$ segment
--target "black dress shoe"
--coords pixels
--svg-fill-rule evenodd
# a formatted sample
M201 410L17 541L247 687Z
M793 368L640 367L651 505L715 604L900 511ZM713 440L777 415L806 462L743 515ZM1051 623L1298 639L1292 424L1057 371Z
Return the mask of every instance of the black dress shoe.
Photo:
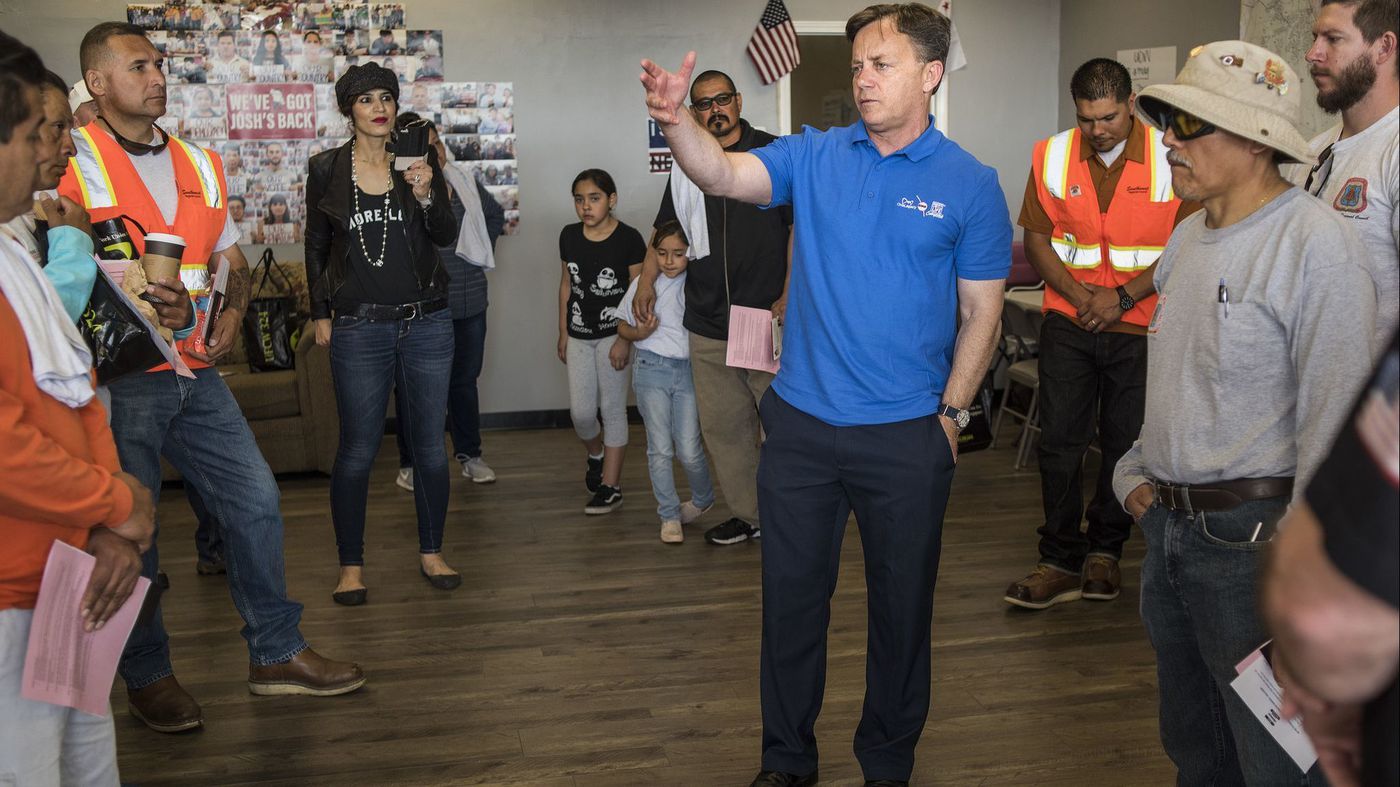
M864 783L865 787L907 787L909 783L908 781L885 779L879 780L866 780Z
M347 606L357 606L365 604L367 600L367 589L361 588L353 590L337 592L333 592L332 596L333 600L336 604Z
M420 565L420 571L433 587L440 590L451 590L461 586L461 574L455 573L430 575Z
M816 784L819 773L815 770L805 775L798 775L784 772L764 770L759 772L755 779L751 782L750 787L809 787Z

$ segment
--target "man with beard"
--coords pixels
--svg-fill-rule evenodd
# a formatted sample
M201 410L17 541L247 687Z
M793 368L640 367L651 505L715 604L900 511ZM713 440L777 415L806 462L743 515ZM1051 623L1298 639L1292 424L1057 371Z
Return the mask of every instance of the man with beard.
M727 365L729 311L735 305L782 311L786 287L792 210L789 205L769 212L746 202L714 196L703 197L709 253L694 260L688 269L685 291L684 327L688 330L692 373L702 433L730 510L730 518L708 530L705 541L718 545L736 544L761 535L756 482L761 439L758 404L774 378L770 373ZM743 101L730 76L713 70L699 74L689 93L691 114L728 152L748 151L768 145L776 137L752 127L740 117ZM654 255L648 254L633 305L642 320L650 316L655 299L653 284L660 269ZM675 173L666 186L654 227L679 218L673 193ZM682 506L680 520L685 525L704 513L688 502ZM689 228L686 215L678 219Z
M1314 82L1319 106L1330 114L1341 113L1342 122L1311 140L1310 147L1319 160L1315 167L1293 167L1290 179L1333 207L1350 224L1375 260L1379 286L1376 334L1384 338L1395 328L1400 307L1400 258L1396 257L1400 236L1400 105L1400 54L1397 50L1397 21L1400 5L1396 0L1324 0L1313 29L1314 41L1306 56Z

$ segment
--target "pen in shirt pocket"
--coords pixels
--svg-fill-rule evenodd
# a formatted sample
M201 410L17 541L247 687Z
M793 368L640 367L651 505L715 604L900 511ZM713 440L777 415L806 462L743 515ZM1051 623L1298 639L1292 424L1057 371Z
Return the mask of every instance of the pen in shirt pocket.
M1219 279L1218 296L1218 302L1222 304L1224 316L1227 320L1229 317L1229 306L1230 300L1229 291L1224 278Z

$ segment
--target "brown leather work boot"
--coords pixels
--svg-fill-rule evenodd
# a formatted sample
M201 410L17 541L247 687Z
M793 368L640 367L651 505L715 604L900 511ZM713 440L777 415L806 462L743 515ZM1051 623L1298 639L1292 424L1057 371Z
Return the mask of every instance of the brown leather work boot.
M248 685L251 693L258 695L293 695L332 696L353 692L364 685L366 678L358 664L328 660L307 647L286 663L267 665L250 664Z
M1083 576L1082 595L1083 599L1106 601L1115 599L1120 595L1121 577L1118 560L1108 555L1095 553L1087 556L1083 568Z
M1037 610L1044 609L1056 604L1077 600L1081 597L1081 579L1079 574L1066 572L1040 563L1029 575L1008 587L1004 599L1007 603L1024 608Z
M175 733L195 729L203 725L202 709L192 696L182 687L172 674L138 690L128 690L128 708L130 713L154 731L164 733Z

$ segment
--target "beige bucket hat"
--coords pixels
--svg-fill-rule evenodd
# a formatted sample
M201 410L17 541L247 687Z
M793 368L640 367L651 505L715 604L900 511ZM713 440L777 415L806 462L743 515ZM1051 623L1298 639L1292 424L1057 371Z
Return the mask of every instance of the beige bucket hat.
M1194 115L1220 128L1269 147L1298 162L1310 165L1316 163L1306 140L1297 128L1300 112L1300 88L1297 75L1284 58L1257 45L1242 41L1221 41L1194 48L1173 84L1147 86L1136 98L1138 112L1146 122L1155 126L1164 104Z

